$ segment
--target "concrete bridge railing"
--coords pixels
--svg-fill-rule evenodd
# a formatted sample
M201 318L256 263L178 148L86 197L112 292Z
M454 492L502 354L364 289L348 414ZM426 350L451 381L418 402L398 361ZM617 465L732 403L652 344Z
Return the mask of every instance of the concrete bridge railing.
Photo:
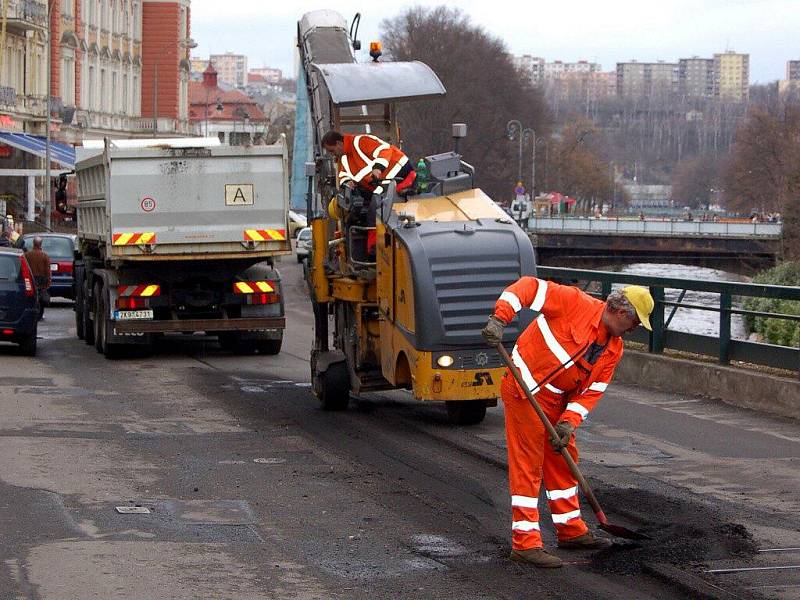
M635 234L683 237L693 236L735 237L748 238L766 238L773 239L781 236L782 223L760 223L658 220L647 220L564 217L531 217L526 224L530 232L555 233L561 231L571 233L586 233L626 235Z

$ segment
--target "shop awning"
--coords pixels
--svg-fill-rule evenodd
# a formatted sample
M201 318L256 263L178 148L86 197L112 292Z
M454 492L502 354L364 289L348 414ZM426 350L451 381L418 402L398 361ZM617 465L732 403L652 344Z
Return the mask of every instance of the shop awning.
M0 132L0 142L35 155L41 158L46 158L46 138L41 136L36 136L24 133L4 132ZM50 145L51 160L59 164L68 169L74 169L75 165L75 151L74 147L68 144L51 140Z

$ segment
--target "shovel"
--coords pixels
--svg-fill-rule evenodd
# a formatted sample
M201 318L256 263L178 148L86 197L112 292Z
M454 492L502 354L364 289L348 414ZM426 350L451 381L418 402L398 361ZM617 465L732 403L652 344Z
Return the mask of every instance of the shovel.
M561 448L560 452L571 472L577 480L581 490L595 513L600 528L616 537L633 540L644 540L652 538L642 533L636 532L622 526L609 523L607 518L588 482L583 476L574 460L566 448ZM497 344L496 348L502 359L514 377L520 387L525 393L529 401L542 422L549 437L556 442L559 438L557 432L524 382L520 373L505 348L501 344ZM540 387L547 383L564 368L562 367L553 372L541 383Z

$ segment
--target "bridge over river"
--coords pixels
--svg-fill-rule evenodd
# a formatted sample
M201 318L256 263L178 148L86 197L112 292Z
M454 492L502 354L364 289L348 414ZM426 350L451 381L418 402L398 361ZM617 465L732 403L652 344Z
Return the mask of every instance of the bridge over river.
M565 217L529 218L527 224L542 264L553 264L553 258L605 258L631 260L677 260L689 264L693 262L710 263L723 261L741 261L755 267L762 267L774 263L780 249L781 223L716 222L661 220L602 219Z

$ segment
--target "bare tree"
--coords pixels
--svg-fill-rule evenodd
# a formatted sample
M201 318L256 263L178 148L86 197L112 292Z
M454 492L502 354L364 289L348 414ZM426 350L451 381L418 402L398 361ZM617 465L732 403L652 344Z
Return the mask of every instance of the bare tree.
M678 163L672 175L672 197L676 205L707 209L715 197L715 189L719 187L718 180L718 174L720 167L720 160L711 155L706 155L687 159Z
M518 175L518 143L509 141L506 136L506 123L512 119L518 119L527 127L534 128L541 138L548 132L547 111L541 93L530 85L528 78L516 70L502 41L488 34L459 10L441 6L434 8L411 8L381 24L382 34L388 54L395 60L420 60L429 65L438 75L447 89L447 97L437 100L411 103L402 106L399 118L404 149L410 155L416 157L445 151L451 148L451 123L466 122L471 130L460 149L466 161L475 165L479 185L496 200L504 200L510 196Z
M733 210L765 212L781 211L783 218L783 253L786 258L800 259L800 105L793 102L780 102L770 111L760 108L752 109L745 123L737 133L726 173L725 201Z

